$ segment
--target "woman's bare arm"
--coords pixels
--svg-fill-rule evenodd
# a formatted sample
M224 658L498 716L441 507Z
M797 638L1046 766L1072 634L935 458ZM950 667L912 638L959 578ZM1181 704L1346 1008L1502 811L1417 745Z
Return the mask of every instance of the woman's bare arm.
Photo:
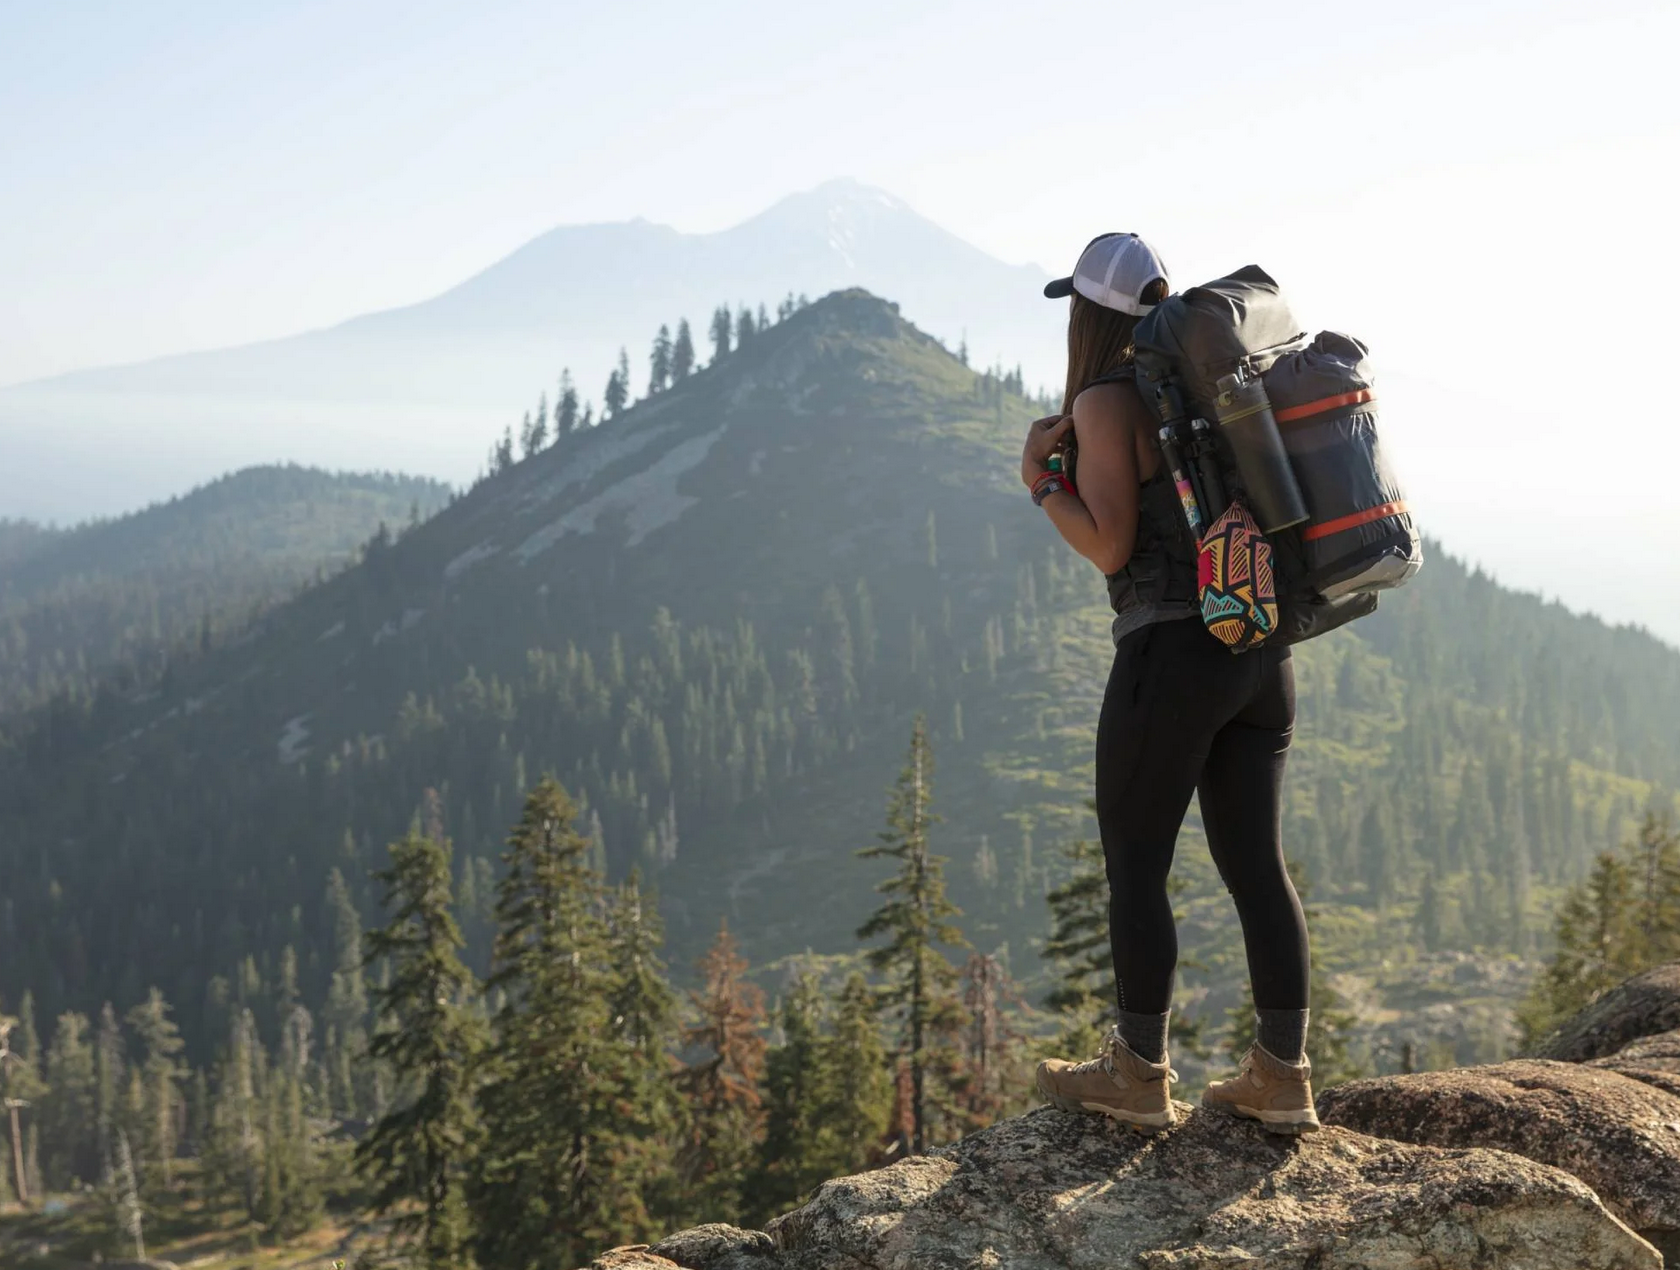
M1077 496L1058 492L1048 496L1042 504L1058 531L1073 549L1109 575L1128 563L1136 541L1139 479L1135 437L1149 422L1145 405L1129 383L1096 386L1081 393L1074 403L1073 426L1078 439Z

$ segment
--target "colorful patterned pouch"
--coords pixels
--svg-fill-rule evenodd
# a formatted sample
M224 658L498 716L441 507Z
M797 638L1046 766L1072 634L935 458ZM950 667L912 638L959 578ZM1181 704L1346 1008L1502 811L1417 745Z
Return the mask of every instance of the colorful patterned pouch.
M1198 598L1206 627L1235 653L1262 643L1278 627L1278 609L1271 546L1242 502L1233 502L1203 536L1198 555Z

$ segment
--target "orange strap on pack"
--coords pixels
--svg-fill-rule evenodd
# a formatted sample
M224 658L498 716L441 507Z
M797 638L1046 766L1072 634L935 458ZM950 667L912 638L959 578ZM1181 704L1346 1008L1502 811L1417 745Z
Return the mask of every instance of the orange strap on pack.
M1324 523L1312 525L1302 531L1302 540L1311 542L1382 519L1402 514L1408 510L1406 501L1395 501L1383 504Z
M1374 400L1374 392L1368 388L1358 390L1274 411L1274 419L1280 423L1293 421L1344 407L1366 403Z

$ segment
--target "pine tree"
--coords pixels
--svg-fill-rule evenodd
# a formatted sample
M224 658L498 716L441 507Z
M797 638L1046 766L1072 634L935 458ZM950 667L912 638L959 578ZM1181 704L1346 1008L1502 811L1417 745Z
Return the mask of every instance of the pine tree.
M695 351L692 335L688 321L684 318L680 320L671 353L670 370L672 384L681 383L695 370Z
M102 1007L95 1046L96 1092L96 1129L101 1185L111 1186L115 1168L115 1133L119 1112L119 1091L126 1060L126 1049L117 1018L111 1003L107 1001Z
M1680 958L1680 837L1666 819L1648 811L1630 849L1639 889L1638 947L1637 958L1645 967Z
M850 974L838 999L832 1031L822 1044L818 1065L823 1077L816 1120L820 1126L819 1171L830 1177L853 1174L873 1165L881 1148L893 1102L893 1083L878 1018L878 1003L862 971Z
M825 1004L818 976L808 970L796 975L778 1013L782 1042L768 1051L765 1074L765 1136L760 1146L758 1166L748 1191L754 1202L749 1217L758 1222L783 1211L828 1177L823 1140L822 1101L829 1074L824 1070L825 1050L823 1039Z
M1556 1025L1629 976L1680 953L1680 837L1657 815L1648 813L1635 839L1620 850L1600 852L1589 875L1569 891L1555 917L1556 951L1516 1014L1524 1047L1531 1047Z
M555 409L555 426L556 440L575 431L579 426L579 400L569 368L562 370Z
M609 1010L620 1080L615 1096L619 1104L618 1184L623 1191L640 1194L651 1219L674 1217L679 1206L669 1146L681 1137L684 1108L676 1095L675 1064L670 1052L676 1041L678 1022L677 998L666 977L662 956L663 932L656 903L643 894L639 870L633 870L629 878L610 895L607 910L607 953L610 972Z
M766 1045L760 1031L764 1022L763 993L743 977L748 966L724 922L711 948L699 962L703 988L689 994L699 1020L686 1029L684 1042L705 1054L681 1073L680 1083L688 1103L688 1134L677 1163L695 1220L734 1221L744 1207L742 1189L754 1158L764 1115L760 1090Z
M325 904L332 924L332 946L334 965L323 1016L331 1041L327 1055L331 1106L343 1117L355 1118L361 1105L356 1074L366 1043L367 994L363 961L361 922L341 873L336 867L330 871Z
M624 410L629 398L628 361L626 352L621 347L619 365L610 374L604 393L603 420L614 418Z
M612 984L599 878L589 866L589 842L572 826L578 808L551 776L532 789L502 856L505 868L496 904L497 932L488 987L506 998L496 1017L495 1039L485 1057L481 1093L486 1144L473 1172L469 1195L477 1232L473 1248L480 1263L510 1270L581 1263L602 1247L624 1242L643 1225L639 1194L623 1193L617 1168L622 1131L615 1112L621 1069L609 1009Z
M259 1072L262 1057L253 1014L249 1007L241 1007L230 1020L229 1041L218 1068L216 1093L212 1101L206 1148L203 1160L207 1191L219 1200L236 1202L251 1220L257 1219L263 1192L262 1110L258 1100Z
M319 1220L324 1210L321 1171L310 1127L304 1109L302 1081L281 1070L268 1083L264 1100L263 1157L263 1180L258 1216L271 1235L279 1240L294 1239L308 1232Z
M710 337L713 348L712 365L716 364L730 352L733 328L730 312L727 305L720 305L714 312L711 320Z
M539 398L539 405L534 417L528 414L521 435L522 456L528 458L547 446L548 440L548 416L546 392Z
M966 941L952 919L961 911L945 897L944 858L930 853L927 828L938 819L930 811L932 762L924 717L918 713L913 724L909 761L897 781L889 803L888 830L878 835L882 843L858 851L863 858L889 857L899 862L899 870L876 888L888 898L857 932L863 941L887 934L889 943L868 951L869 963L888 977L880 1001L898 1012L903 1030L899 1047L910 1068L912 1089L911 1151L921 1155L930 1143L929 1100L949 1113L952 1101L950 1086L961 1059L957 1039L965 1017L956 993L957 971L937 946L966 947Z
M649 395L658 394L670 385L672 373L673 348L668 326L661 324L650 351L650 370Z
M1386 908L1391 900L1394 884L1394 842L1384 804L1381 800L1370 803L1361 822L1359 841L1362 874L1373 906L1380 910Z
M70 1012L60 1015L46 1058L46 1080L50 1091L42 1099L39 1119L44 1143L46 1182L54 1190L68 1190L76 1182L96 1183L99 1179L99 1162L95 1127L97 1123L94 1052L88 1037L89 1021L79 1013Z
M175 1135L176 1112L180 1102L178 1083L183 1073L177 1057L184 1047L177 1028L169 1016L170 1009L158 988L152 987L146 1002L129 1011L127 1021L143 1051L142 1068L145 1090L144 1153L157 1163L164 1186L170 1185L176 1146Z
M745 347L757 333L755 318L751 310L743 305L739 310L736 322L737 342L737 347Z
M355 1149L355 1160L374 1185L370 1208L380 1215L402 1207L393 1220L392 1238L409 1242L418 1261L429 1270L468 1266L468 1228L462 1196L462 1177L479 1145L480 1131L473 1099L473 1074L485 1040L483 1024L469 1002L477 985L458 957L463 942L452 914L450 847L434 811L424 834L417 823L404 838L390 845L390 865L374 875L385 886L389 925L367 933L368 957L389 960L391 978L374 993L380 1024L370 1041L369 1055L387 1064L400 1085L411 1089L411 1098L384 1115Z
M973 953L962 970L962 1001L966 1016L960 1096L967 1126L979 1129L1027 1107L1029 1091L1022 1078L1028 1068L1023 1051L1028 1038L1015 1021L1026 1005L999 956Z
M1057 966L1056 983L1046 998L1046 1005L1065 1019L1056 1045L1061 1052L1082 1055L1097 1052L1109 1018L1109 987L1113 977L1109 922L1109 893L1100 844L1081 838L1064 849L1072 869L1068 880L1046 895L1052 914L1052 931L1043 955Z
M493 474L505 471L513 465L515 446L511 427L505 429L502 437L493 445L490 457L490 469Z
M117 1136L116 1204L119 1228L134 1242L136 1262L145 1262L144 1227L144 1214L140 1199L137 1175L126 1131L119 1130Z
M1415 925L1418 937L1425 950L1429 952L1439 951L1444 945L1443 901L1438 878L1439 867L1432 863L1424 873L1420 887L1416 920Z
M32 996L26 991L20 1003L19 1017L0 1016L0 1109L0 1126L4 1127L9 1147L9 1157L0 1167L0 1177L10 1170L14 1194L19 1201L27 1203L38 1194L39 1185L30 1158L26 1125L38 1112L40 1100L47 1091L40 1074L40 1045L34 1022Z

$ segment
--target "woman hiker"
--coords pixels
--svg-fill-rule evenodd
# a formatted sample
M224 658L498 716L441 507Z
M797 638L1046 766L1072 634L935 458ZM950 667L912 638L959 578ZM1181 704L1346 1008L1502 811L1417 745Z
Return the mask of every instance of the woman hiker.
M1267 644L1235 654L1206 629L1197 606L1197 565L1176 488L1155 440L1158 425L1133 382L1132 336L1139 319L1169 293L1168 272L1153 248L1133 234L1104 234L1085 247L1071 276L1046 285L1046 297L1070 297L1067 380L1061 413L1032 423L1023 450L1022 479L1064 540L1106 575L1116 649L1099 717L1095 757L1096 807L1110 893L1110 930L1119 1017L1096 1058L1083 1062L1049 1059L1037 1067L1037 1090L1058 1108L1104 1114L1147 1134L1173 1125L1167 1040L1178 944L1166 885L1177 835L1193 792L1198 796L1209 849L1242 921L1258 1034L1234 1078L1209 1084L1202 1105L1258 1120L1275 1132L1298 1133L1318 1128L1304 1043L1308 1024L1309 934L1281 849L1280 795L1296 709L1289 647ZM1077 437L1077 469L1071 481L1050 463Z

